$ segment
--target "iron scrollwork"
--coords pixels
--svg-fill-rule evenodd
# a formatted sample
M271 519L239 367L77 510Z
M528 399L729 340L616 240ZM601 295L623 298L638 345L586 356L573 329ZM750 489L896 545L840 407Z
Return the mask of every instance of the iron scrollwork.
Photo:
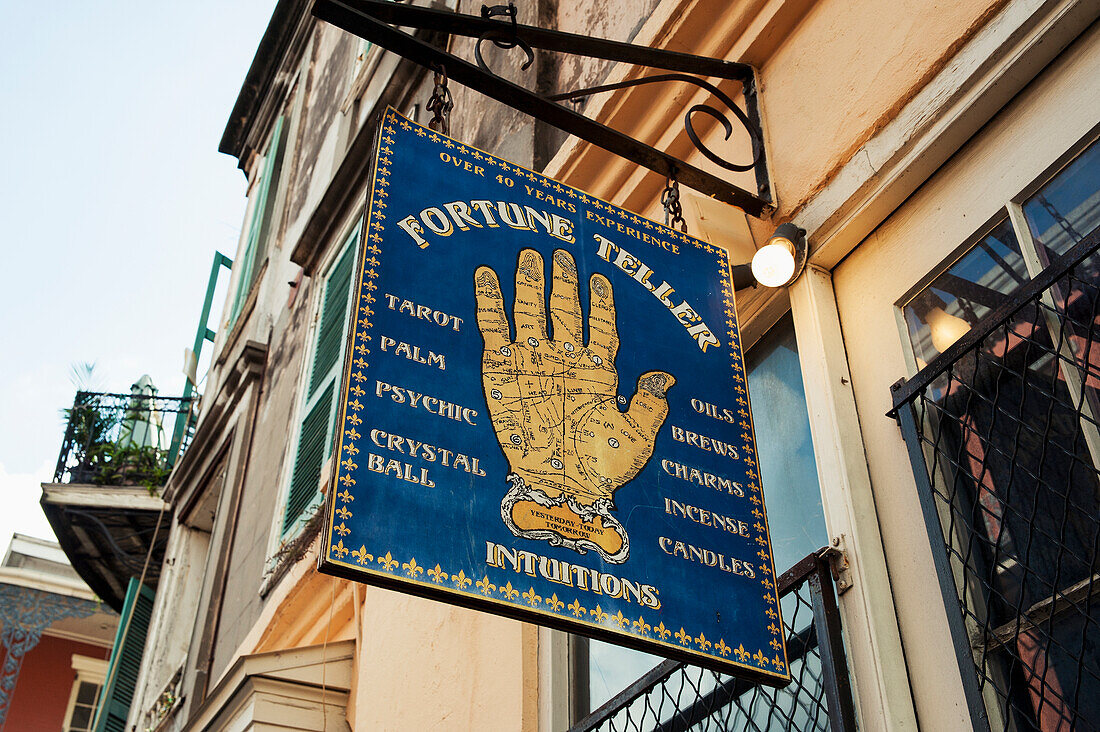
M97 602L15 585L1 584L0 589L0 639L3 661L0 667L0 728L4 723L25 655L35 648L45 630L57 620L70 617L82 618L89 616L102 609Z
M730 96L715 85L695 76L681 73L667 73L639 78L546 96L548 100L556 102L579 100L594 94L658 83L679 82L691 84L708 92L720 101L738 121L749 136L752 148L752 160L746 164L739 164L725 159L706 146L693 126L693 115L698 112L710 116L721 124L725 132L724 139L728 141L733 133L733 125L725 113L708 104L694 104L684 114L685 131L695 148L709 160L722 168L736 172L746 172L755 169L763 159L764 148L762 136L758 127ZM482 6L481 15L484 19L505 18L501 22L506 27L484 31L478 38L474 48L476 62L483 71L499 77L485 62L481 49L482 42L491 41L500 49L508 50L519 47L525 54L526 60L519 69L526 70L533 64L534 55L530 46L519 37L517 19L517 8L513 2L506 5Z
M773 210L764 144L760 129L754 69L746 64L519 24L514 4L483 7L480 15L461 14L450 10L407 5L386 0L314 0L314 15L435 72L445 67L450 79L521 112L665 177L674 177L681 184L720 201L737 206L752 216L765 216ZM721 105L695 104L685 114L686 135L707 159L727 172L755 172L755 189L751 191L579 113L560 101L638 85L667 82L691 83L713 95ZM525 69L533 63L535 49L621 63L669 72L554 96L538 93L504 78L489 69L481 49L486 40L503 49L520 48L526 56ZM731 113L749 134L753 152L751 163L733 163L705 146L693 121L698 112L719 122L728 141L734 132ZM440 47L400 29L411 28L476 39L474 54L477 64L469 62ZM730 96L704 78L738 82L745 100L743 110Z
M686 111L684 118L685 129L694 146L709 160L726 169L737 172L745 172L755 169L763 160L764 148L762 136L758 128L732 98L716 86L700 78L685 74L673 73L648 76L612 84L598 86L549 96L550 101L564 101L582 98L592 94L656 83L661 83L678 81L692 84L707 91L720 100L725 107L733 113L750 137L753 154L752 161L747 164L738 164L726 160L708 148L701 140L693 125L692 117L697 111L711 116L723 126L725 132L724 139L729 140L734 127L725 114L712 106L704 104L695 104Z

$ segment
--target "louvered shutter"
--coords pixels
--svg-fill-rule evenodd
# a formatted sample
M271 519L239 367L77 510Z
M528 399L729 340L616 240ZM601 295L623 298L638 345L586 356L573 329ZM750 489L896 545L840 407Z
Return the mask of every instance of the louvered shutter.
M282 134L284 118L280 116L276 121L265 156L260 167L260 176L250 219L248 235L243 249L234 263L240 270L229 319L230 327L236 321L251 289L258 266L266 252L266 243L277 190L278 180L282 165L282 155L285 149L284 138Z
M313 396L338 363L343 344L351 275L355 253L354 246L349 246L330 272L326 286L321 321L318 329L309 386L309 395Z
M131 578L119 622L106 674L106 680L96 714L94 732L125 732L125 725L136 687L155 595L154 591L138 582L138 578Z
M300 426L295 458L282 526L283 536L291 533L312 503L319 499L318 486L321 469L333 443L335 412L334 408L338 390L338 377L342 365L352 277L356 252L357 229L345 244L345 250L328 274L323 294L320 321L316 331L312 363L308 371L308 390L302 411L305 415Z
M321 399L317 400L302 423L294 469L291 482L283 525L283 534L290 531L316 494L321 469L328 440L327 427L330 422L331 407L333 386L330 384Z

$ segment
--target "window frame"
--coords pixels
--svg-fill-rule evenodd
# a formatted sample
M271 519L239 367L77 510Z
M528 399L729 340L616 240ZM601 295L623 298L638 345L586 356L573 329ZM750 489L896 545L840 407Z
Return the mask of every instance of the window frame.
M904 357L909 378L922 369L916 361L916 346L905 319L904 308L915 298L929 288L932 282L952 267L1002 222L1007 222L1015 235L1029 278L1034 279L1045 267L1039 247L1032 235L1023 207L1027 200L1040 191L1080 156L1093 146L1100 152L1100 123L1063 153L1018 192L1007 200L977 229L937 265L924 275L895 302L895 316L904 348ZM1081 405L1081 430L1095 464L1100 465L1100 405L1095 404L1077 371L1060 369L1060 373L1073 400ZM1054 318L1055 305L1048 291L1043 297L1048 310L1046 314L1047 328L1054 342L1058 342L1058 324ZM1062 357L1070 361L1078 357L1063 346Z
M1050 264L1043 261L1042 245L1035 240L1023 206L1090 149L1100 155L1100 124L1097 124L1059 155L1013 195L1006 199L985 222L938 264L927 272L893 304L909 379L923 369L916 362L914 338L905 320L904 307L922 293L942 274L950 269L996 227L1006 221L1015 236L1029 281L1040 275ZM1100 433L1098 417L1100 411L1095 388L1087 390L1078 369L1058 367L1058 373L1073 402L1078 405L1080 432L1095 466L1100 464ZM1051 294L1052 288L1042 294L1045 325L1052 343L1061 343L1059 359L1070 363L1081 360L1082 354L1075 353L1058 335L1063 325L1057 313L1060 309ZM987 689L983 696L984 708L994 722L1007 724L1008 720L1000 717L1003 711L992 690ZM964 525L955 524L955 538L947 536L951 522L943 506L939 506L941 526L947 541L967 542ZM1028 604L1029 609L1048 601L1055 606L1070 586L1051 586L1049 595ZM980 614L988 610L977 599L981 596L980 590L970 587L966 593L971 613ZM1018 617L995 629L993 634L998 635L1008 626L1014 626L1016 640L1027 630ZM953 563L954 581L971 583L975 580ZM925 465L937 464L930 445L923 445ZM939 469L948 481L956 480L951 469L940 461ZM1015 560L1006 560L1005 565L991 568L994 573L1014 566ZM1022 283L1003 296L1007 302ZM955 602L956 598L947 596L945 602ZM925 427L917 423L916 429L921 432ZM1047 704L1044 695L1038 704Z
M75 674L65 714L65 721L63 725L64 732L73 732L73 719L76 709L79 690L82 683L89 683L97 687L86 730L91 730L99 704L106 676L108 661L74 653L71 658L72 668Z
M250 182L251 193L242 230L243 236L234 260L233 267L237 275L231 286L231 294L227 310L226 329L231 331L244 311L250 295L259 280L269 253L269 245L273 232L273 225L282 202L281 192L287 187L283 183L290 128L294 127L287 114L281 114L276 119L265 144L264 152L255 164L256 174Z

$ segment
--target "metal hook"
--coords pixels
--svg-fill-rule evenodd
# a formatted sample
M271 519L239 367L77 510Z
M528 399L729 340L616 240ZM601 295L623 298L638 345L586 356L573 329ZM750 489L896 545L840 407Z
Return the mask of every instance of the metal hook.
M479 67L483 70L492 73L485 62L481 52L481 43L487 40L491 41L499 48L507 50L518 47L523 50L527 58L526 62L521 66L521 70L527 70L533 62L534 56L532 48L518 37L517 9L514 3L510 1L508 5L482 6L481 13L482 18L489 19L500 16L505 16L510 27L506 30L502 29L493 29L482 34L475 45L475 58Z

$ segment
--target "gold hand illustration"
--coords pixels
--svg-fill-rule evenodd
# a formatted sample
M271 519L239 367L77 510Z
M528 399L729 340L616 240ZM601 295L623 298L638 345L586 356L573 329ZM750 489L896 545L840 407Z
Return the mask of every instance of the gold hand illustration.
M663 370L642 373L627 411L621 411L617 398L618 376L614 363L619 344L612 287L606 276L595 274L590 279L589 342L584 344L576 265L572 256L564 250L554 251L550 314L553 338L547 331L544 266L540 253L528 248L520 252L516 275L515 340L511 336L497 274L490 267L479 267L475 275L478 326L484 341L482 364L483 385L493 427L512 472L513 492L522 485L520 500L532 501L552 512L543 511L543 531L594 542L605 557L626 552L626 535L610 513L614 492L635 477L652 455L656 435L668 413L666 393L676 380ZM515 532L520 513L508 516L502 515ZM531 536L562 543L547 535ZM604 520L586 528L598 516ZM538 523L525 514L527 524Z

